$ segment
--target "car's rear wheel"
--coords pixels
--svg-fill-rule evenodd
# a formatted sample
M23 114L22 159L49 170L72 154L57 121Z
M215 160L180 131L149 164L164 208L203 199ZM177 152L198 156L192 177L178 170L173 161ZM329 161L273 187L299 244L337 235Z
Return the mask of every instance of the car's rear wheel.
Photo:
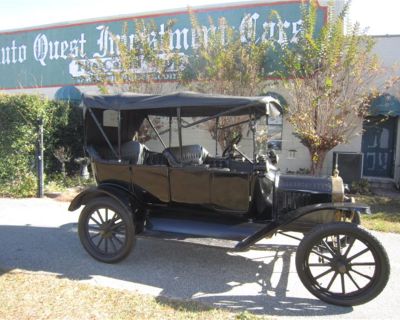
M390 271L390 266L387 254L380 242L368 231L352 223L337 222L317 226L304 237L299 246L296 255L296 268L301 281L312 294L324 301L335 305L350 306L366 303L376 297L384 288L388 282Z
M103 197L90 200L86 205L80 214L78 230L80 240L84 248L91 256L100 261L108 263L114 263L122 260L129 254L135 242L135 230L132 215L120 204L115 200L109 197Z

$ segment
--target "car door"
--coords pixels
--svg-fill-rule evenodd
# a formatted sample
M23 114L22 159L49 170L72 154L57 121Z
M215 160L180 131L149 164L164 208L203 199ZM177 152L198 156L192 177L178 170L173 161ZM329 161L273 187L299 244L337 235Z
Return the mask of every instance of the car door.
M171 194L171 201L181 203L191 204L210 205L210 173L204 164L195 166L188 165L183 167L170 167L169 170L170 190Z
M250 183L250 174L243 172L231 172L227 169L210 168L207 166L203 165L201 166L187 166L179 168L170 168L169 175L170 180L171 200L175 202L190 204L206 205L218 210L242 213L247 212L249 207Z

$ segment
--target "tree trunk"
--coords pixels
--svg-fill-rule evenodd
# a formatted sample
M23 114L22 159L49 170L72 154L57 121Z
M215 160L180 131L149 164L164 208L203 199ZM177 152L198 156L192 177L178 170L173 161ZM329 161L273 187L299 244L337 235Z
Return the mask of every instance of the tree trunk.
M324 161L329 150L309 150L311 158L311 165L310 170L312 175L317 176L321 175L321 172L323 167Z
M66 177L66 167L65 162L61 162L61 172L64 180Z

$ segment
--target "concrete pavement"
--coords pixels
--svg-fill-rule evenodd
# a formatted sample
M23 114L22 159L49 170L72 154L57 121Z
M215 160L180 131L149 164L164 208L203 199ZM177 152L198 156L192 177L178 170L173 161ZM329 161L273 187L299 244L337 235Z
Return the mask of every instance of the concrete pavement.
M148 294L165 296L174 298L199 300L206 303L238 310L248 310L258 314L291 318L315 316L319 318L328 319L340 317L346 319L397 319L400 300L399 286L400 280L400 235L376 233L388 252L391 261L392 275L388 285L381 295L367 304L351 308L336 307L318 300L304 288L297 275L294 264L297 241L281 236L260 242L254 250L242 253L230 253L222 249L170 242L153 239L138 239L135 249L129 257L120 263L112 265L100 263L88 256L80 244L77 233L78 211L72 213L67 211L68 203L59 202L49 199L0 199L0 267L8 269L16 268L30 271L51 273L67 278L94 284L126 289Z

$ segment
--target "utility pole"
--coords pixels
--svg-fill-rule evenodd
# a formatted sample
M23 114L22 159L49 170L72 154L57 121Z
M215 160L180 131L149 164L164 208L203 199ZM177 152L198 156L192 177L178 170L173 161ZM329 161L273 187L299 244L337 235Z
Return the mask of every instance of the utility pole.
M38 190L37 197L41 199L44 195L44 178L43 180L44 174L43 152L43 119L41 118L37 120L38 128L38 140L37 147L38 145L37 156L38 186Z

